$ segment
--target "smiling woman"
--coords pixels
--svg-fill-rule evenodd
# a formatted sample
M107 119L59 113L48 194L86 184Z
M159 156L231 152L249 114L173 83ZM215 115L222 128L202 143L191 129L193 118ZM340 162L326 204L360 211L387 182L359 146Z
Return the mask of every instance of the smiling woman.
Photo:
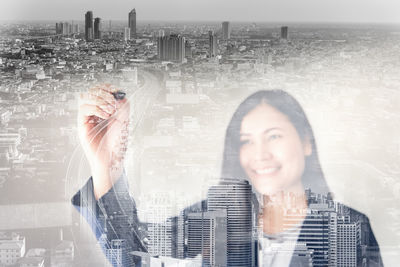
M179 256L193 258L199 253L202 257L202 265L219 266L354 266L361 264L368 266L383 266L378 245L366 216L333 200L332 194L322 195L329 192L318 158L313 132L304 111L294 98L282 90L258 91L250 96L241 103L233 115L226 132L221 179L218 185L210 188L208 199L194 206L203 208L196 214L191 206L183 211L183 221L176 218L169 219L167 223L176 222L178 228L185 228L187 242L181 244L187 253ZM148 237L140 234L141 230L134 201L130 198L121 161L118 161L118 173L109 169L116 163L113 158L115 147L107 145L121 138L121 125L117 123L129 110L129 102L121 102L117 110L110 110L98 124L87 126L89 117L97 116L112 92L106 88L98 88L89 92L98 96L90 99L90 110L85 104L81 105L81 138L91 165L93 176L81 191L74 196L73 203L88 220L111 263L120 267L113 257L113 240L124 240L125 252L134 252L123 257L127 260L121 266L132 266L137 258L128 260L133 255L141 255L142 264L144 254L138 254L134 251L149 252L146 241ZM151 240L153 246L159 246L156 240ZM155 229L150 223L149 228Z

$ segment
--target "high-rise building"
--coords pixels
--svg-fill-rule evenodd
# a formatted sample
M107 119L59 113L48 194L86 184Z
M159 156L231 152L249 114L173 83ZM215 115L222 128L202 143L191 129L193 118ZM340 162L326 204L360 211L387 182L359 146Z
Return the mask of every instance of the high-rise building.
M176 229L177 217L169 218L168 214L171 214L174 207L172 203L172 196L167 193L158 192L147 196L146 203L144 218L145 220L151 222L147 226L149 243L148 246L148 252L154 256L159 256L176 257L176 238L177 236Z
M218 43L216 33L215 35L213 31L209 31L209 55L210 57L214 57L217 56L218 52Z
M135 39L137 37L136 34L136 11L134 8L130 13L129 11L128 22L128 26L130 29L130 36Z
M85 37L86 41L92 41L94 37L93 17L93 12L91 11L87 11L85 15Z
M62 25L62 34L66 35L70 34L70 24L67 22L63 22Z
M357 234L359 231L359 225L357 222L351 223L349 216L344 216L338 220L337 225L337 267L353 267L357 266Z
M168 36L159 37L158 40L158 56L160 60L173 61L182 63L184 61L185 57L185 38L180 35L166 35Z
M185 44L185 57L187 58L191 58L193 57L193 53L192 46L189 41L186 41Z
M252 206L251 201L252 191L251 187L247 181L231 180L227 180L220 181L220 184L210 187L207 198L207 211L227 210L227 249L228 253L227 258L227 266L254 266L254 252L252 234Z
M101 19L97 17L96 19L95 17L94 24L94 39L101 39Z
M124 40L126 41L130 40L131 37L130 32L130 28L125 27L124 30Z
M75 24L73 28L73 33L79 33L80 32L79 25L80 24Z
M298 215L285 215L284 230L287 234L286 235L289 240L293 238L292 242L301 242L305 243L308 249L313 251L313 266L317 267L336 266L336 251L329 250L332 246L336 248L336 235L333 233L337 230L333 227L330 227L333 221L336 217L336 213L326 211L322 212L312 211L312 214L308 214L304 221L302 227L302 231L298 237L294 232L290 232L290 230L299 220Z
M223 22L222 23L222 36L223 40L227 40L230 39L231 32L230 23L231 22L225 21Z
M56 23L56 34L61 34L62 32L60 23Z
M60 23L56 23L56 34L68 35L74 33L75 33L74 26L78 26L77 25L73 25L67 22L58 22Z
M281 39L288 39L288 26L282 26L281 29Z
M145 251L147 250L141 235L138 229L139 229L136 206L129 193L120 188L116 187L115 192L118 201L103 203L104 210L118 210L118 212L114 212L112 216L109 217L100 212L99 217L95 222L93 221L87 221L95 227L102 227L106 233L107 246L106 248L111 250L106 251L107 259L116 263L111 266L133 266L132 259L127 255L131 251ZM88 204L90 208L89 208L88 212L92 213L95 209L94 205L96 200L93 198L89 198ZM113 226L112 230L107 230L107 225L110 225L111 219L113 222ZM123 265L118 265L121 261ZM84 194L88 194L85 191Z
M218 210L213 211L189 213L187 216L187 257L195 257L199 254L202 254L202 259L206 266L227 266L227 251L226 247L227 237L227 216L226 209Z

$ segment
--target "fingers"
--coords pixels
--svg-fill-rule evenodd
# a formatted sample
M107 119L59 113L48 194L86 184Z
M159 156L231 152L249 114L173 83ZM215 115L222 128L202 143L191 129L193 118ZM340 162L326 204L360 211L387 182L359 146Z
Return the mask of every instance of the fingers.
M113 103L107 100L100 96L93 95L88 93L82 93L80 99L80 105L88 105L97 106L99 107L106 112L110 114L114 113L116 109L116 104L114 100L114 103Z
M95 116L104 120L106 120L110 118L112 114L112 112L107 112L104 108L103 110L100 106L88 104L82 104L79 109L79 119L80 117L81 121L86 122L90 116Z
M109 103L110 104L115 105L116 101L113 95L111 90L108 90L104 87L93 87L95 88L90 88L86 94L86 97L90 99L92 98L96 99L100 99L99 98Z
M116 105L116 101L111 93L103 91L104 90L99 90L97 91L89 91L85 93L81 93L80 96L80 101L82 102L94 104L97 103L104 103L109 104L114 106Z
M90 117L95 116L102 119L109 119L111 116L108 115L115 115L115 119L122 121L128 120L129 114L129 105L126 99L121 100L117 101L112 94L113 90L110 84L103 85L91 88L85 93L81 93L80 98L79 118L80 122L85 123L89 121L94 123L97 122Z

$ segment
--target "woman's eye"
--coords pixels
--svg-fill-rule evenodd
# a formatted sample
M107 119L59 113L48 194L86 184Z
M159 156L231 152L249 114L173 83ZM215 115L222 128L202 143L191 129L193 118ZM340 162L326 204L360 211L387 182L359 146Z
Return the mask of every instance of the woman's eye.
M270 135L268 139L271 140L273 140L278 139L282 137L282 135L278 134L272 134L274 135Z
M242 146L250 143L250 140L240 140L240 146Z

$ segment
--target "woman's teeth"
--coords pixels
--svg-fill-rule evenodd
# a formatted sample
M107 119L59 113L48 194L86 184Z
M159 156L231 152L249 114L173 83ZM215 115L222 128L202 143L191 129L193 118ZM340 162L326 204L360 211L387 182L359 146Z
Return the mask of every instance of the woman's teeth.
M279 169L277 168L279 167L273 167L275 168L271 168L259 169L255 170L256 174L262 175L265 174L269 174L274 172Z

